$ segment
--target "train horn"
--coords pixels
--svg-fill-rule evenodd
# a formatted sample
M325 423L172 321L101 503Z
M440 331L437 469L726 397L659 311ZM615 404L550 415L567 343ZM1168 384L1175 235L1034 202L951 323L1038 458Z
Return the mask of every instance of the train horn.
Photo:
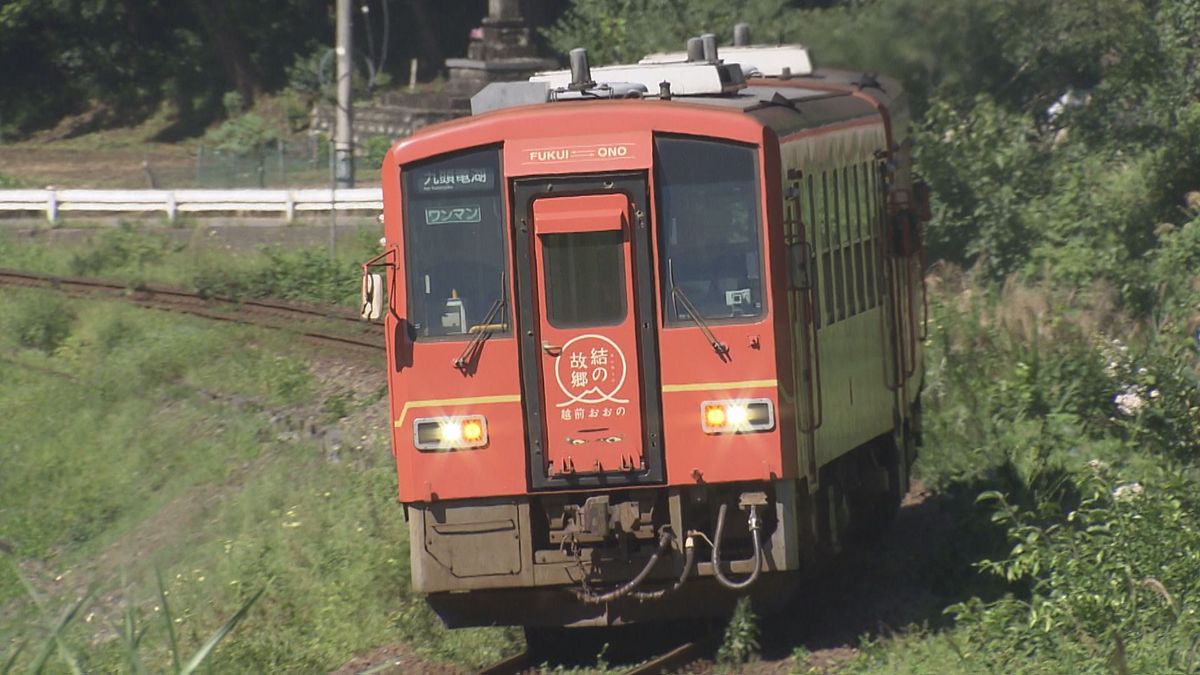
M748 46L750 43L750 27L748 23L739 23L734 26L733 33L733 46L738 47Z
M571 76L571 81L570 88L576 90L582 90L594 87L596 83L592 79L588 61L587 50L583 48L573 48L569 53Z
M717 36L713 33L704 33L701 37L703 48L703 59L709 63L718 63L718 59Z

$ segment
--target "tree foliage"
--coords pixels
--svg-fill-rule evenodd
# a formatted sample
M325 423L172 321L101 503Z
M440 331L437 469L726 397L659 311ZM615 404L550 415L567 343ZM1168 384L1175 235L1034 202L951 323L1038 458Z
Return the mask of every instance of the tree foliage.
M159 140L197 134L223 113L222 97L234 90L250 105L257 95L287 86L292 65L320 60L332 49L334 25L333 0L273 0L269 2L238 2L234 0L5 0L0 3L0 63L5 73L0 79L0 136L9 138L56 125L64 116L81 115L67 134L141 121L167 103L176 122ZM429 0L354 0L355 60L386 62L407 74L408 57L420 57L425 75L435 74L445 57L464 53L470 26L488 12L482 0L442 4L436 15L426 12L424 22L416 20L416 8L424 8Z

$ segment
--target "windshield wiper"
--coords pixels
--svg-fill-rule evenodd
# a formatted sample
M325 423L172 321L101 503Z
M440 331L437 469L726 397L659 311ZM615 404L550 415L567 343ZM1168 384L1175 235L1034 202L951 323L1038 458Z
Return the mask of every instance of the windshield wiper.
M724 359L729 354L729 347L718 339L713 333L693 304L683 291L679 286L672 285L672 294L673 298L679 300L688 314L703 333L716 353Z
M495 323L496 314L504 307L504 301L502 297L493 302L481 325L477 325L478 331L473 331L474 335L461 354L453 362L454 367L465 371L470 363L475 357L482 344L501 324Z
M504 284L505 276L502 272L500 286L501 296L493 302L482 323L471 327L470 332L475 333L463 351L452 363L455 368L466 371L470 363L474 360L484 341L492 335L497 329L506 326L503 322L497 323L498 313L504 308L506 291Z

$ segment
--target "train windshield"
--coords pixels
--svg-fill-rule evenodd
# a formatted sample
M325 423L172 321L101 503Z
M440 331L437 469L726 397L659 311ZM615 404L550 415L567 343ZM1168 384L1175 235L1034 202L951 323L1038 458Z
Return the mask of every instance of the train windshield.
M688 308L671 289L677 288L705 320L735 322L763 315L760 199L756 148L731 142L680 137L657 137L655 141L656 186L665 314L668 325L692 321Z
M403 167L404 228L409 320L413 325L418 338L465 339L480 331L508 333L505 305L505 268L504 221L499 149L489 148L472 150Z

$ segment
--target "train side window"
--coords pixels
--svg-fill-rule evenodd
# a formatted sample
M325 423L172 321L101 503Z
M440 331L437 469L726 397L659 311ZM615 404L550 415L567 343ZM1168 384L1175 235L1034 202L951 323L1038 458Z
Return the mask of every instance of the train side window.
M494 305L505 301L506 246L499 148L481 148L438 157L402 167L405 249L409 321L418 339L470 340L472 327L482 325ZM509 333L503 309L490 320L497 334Z
M672 295L672 286L678 287L706 320L742 321L763 315L761 199L757 151L755 147L732 142L685 137L655 137L655 171L664 316L668 325L692 323L689 313Z

